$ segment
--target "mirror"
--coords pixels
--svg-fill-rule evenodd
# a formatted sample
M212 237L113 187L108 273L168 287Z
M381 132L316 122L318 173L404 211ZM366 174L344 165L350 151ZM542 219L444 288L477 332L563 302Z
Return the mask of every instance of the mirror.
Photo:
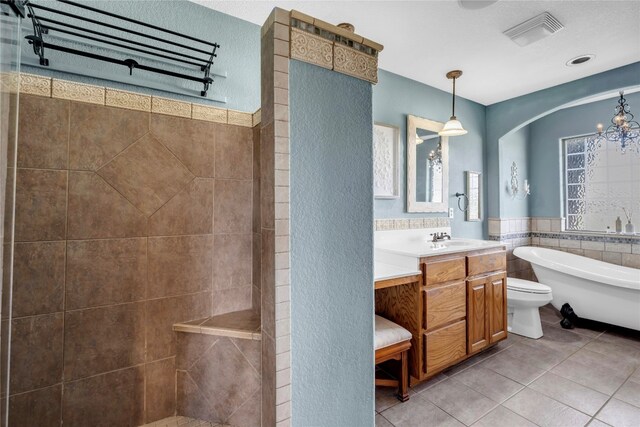
M447 212L448 208L448 137L442 137L437 134L443 128L443 123L409 115L407 119L407 212Z
M482 216L481 213L481 179L481 174L478 172L470 171L466 171L466 188L465 190L467 197L466 221L481 221Z

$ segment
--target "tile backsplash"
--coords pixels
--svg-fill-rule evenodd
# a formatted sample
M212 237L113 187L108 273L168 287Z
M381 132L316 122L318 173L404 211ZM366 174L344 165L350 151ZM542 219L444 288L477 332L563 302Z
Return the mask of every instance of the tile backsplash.
M493 240L500 240L510 245L512 249L518 246L527 245L538 246L568 252L602 261L634 268L640 268L640 235L611 234L564 231L564 218L489 218L489 238Z

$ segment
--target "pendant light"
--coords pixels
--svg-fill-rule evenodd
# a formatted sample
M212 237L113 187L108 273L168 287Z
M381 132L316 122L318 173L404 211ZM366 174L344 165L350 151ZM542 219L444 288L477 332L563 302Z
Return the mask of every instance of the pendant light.
M460 121L456 119L455 112L455 85L456 79L462 75L462 70L454 70L447 73L446 77L453 80L452 112L452 116L450 118L448 122L446 122L443 128L439 133L440 136L458 136L466 134L468 132L463 127Z

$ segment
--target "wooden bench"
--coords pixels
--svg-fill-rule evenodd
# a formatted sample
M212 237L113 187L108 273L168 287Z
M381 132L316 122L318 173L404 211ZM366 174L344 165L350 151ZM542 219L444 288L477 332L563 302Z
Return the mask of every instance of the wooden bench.
M403 402L409 400L408 389L408 351L411 346L410 341L412 337L411 333L404 328L391 321L380 316L375 315L375 364L377 365L389 360L396 360L400 362L400 372L398 373L397 380L376 378L375 385L383 386L398 387L397 398Z

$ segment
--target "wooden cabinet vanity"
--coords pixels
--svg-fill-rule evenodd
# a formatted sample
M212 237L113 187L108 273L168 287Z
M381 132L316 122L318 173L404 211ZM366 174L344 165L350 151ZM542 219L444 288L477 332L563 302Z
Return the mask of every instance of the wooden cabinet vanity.
M420 258L422 280L418 281L414 278L402 285L377 289L375 298L376 313L391 320L409 330L413 336L410 357L410 368L411 384L425 380L507 337L506 262L506 253L503 247L485 249Z

